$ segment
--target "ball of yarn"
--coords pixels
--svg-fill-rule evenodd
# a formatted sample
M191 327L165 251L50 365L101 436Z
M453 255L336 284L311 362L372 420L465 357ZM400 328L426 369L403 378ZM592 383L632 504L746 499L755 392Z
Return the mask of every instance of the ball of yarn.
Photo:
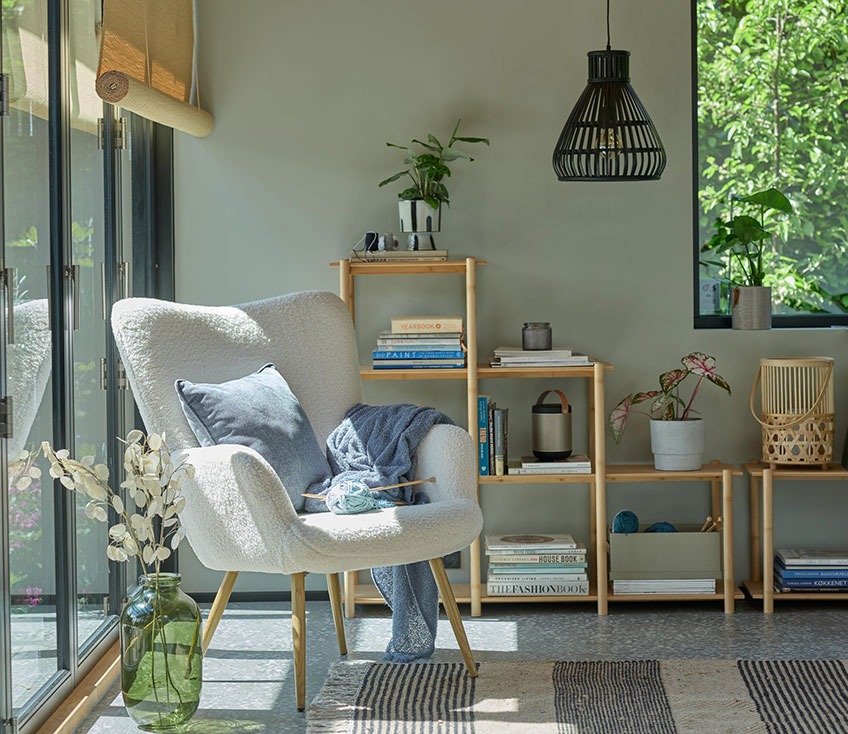
M629 510L621 510L614 516L612 526L612 532L617 533L634 533L638 532L639 523L638 518L635 513Z
M375 509L380 506L366 483L348 480L344 480L331 487L327 493L326 500L328 509L335 514L356 514L365 512Z
M664 521L653 523L653 524L646 528L644 532L677 532L675 527L671 524Z

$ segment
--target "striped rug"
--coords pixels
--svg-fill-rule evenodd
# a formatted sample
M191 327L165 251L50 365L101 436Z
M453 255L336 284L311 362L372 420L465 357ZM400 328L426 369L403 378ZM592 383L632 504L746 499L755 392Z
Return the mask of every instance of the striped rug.
M344 662L334 665L322 690L309 707L307 715L307 734L848 734L848 661L834 660L647 660L619 661L481 662L477 679L468 678L461 663L442 663L398 665L368 662Z

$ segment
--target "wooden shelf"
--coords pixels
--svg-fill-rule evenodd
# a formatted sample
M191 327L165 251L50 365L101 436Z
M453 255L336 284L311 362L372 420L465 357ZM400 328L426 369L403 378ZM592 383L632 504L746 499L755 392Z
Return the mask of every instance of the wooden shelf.
M820 591L822 592L780 592L774 591L772 596L773 600L800 601L823 601L834 600L832 601L848 600L848 592ZM747 580L743 582L743 586L747 592L753 599L760 600L764 599L763 582L760 580Z
M466 274L466 259L423 261L408 261L376 262L360 261L351 259L348 265L351 275L385 275L408 274L426 274L430 273L439 274ZM476 265L486 265L486 260L476 259ZM339 261L330 263L334 267L339 267Z
M774 613L774 600L786 599L799 601L824 600L848 600L848 591L778 592L773 589L774 571L773 564L775 551L774 544L774 493L776 480L802 481L845 481L848 477L848 470L840 464L834 463L816 466L779 466L772 470L768 464L759 461L742 464L749 475L749 496L750 522L749 531L752 579L744 582L744 586L753 599L762 599L764 614ZM759 529L762 524L762 535Z
M388 369L376 370L372 368L361 367L360 376L363 381L402 380L467 380L468 372L467 368L425 369Z
M720 601L725 599L725 595L721 592L717 592L712 594L614 594L611 589L608 593L608 598L610 602L631 602L654 601ZM734 599L744 599L744 594L741 590L736 589L733 595Z
M736 467L715 461L704 465L699 470L689 471L674 471L656 470L653 465L642 464L626 465L606 465L606 478L608 482L642 482L646 481L657 482L705 481L721 479L724 470L730 470L733 476L742 476L742 471Z
M487 364L479 364L477 370L478 378L592 378L594 374L594 363L587 365L566 366L554 367L492 367ZM615 369L611 364L598 362L603 365L604 372Z
M824 465L812 466L778 466L771 470L774 478L791 480L822 481L827 481L843 479L848 479L848 469L836 462ZM749 474L756 477L762 477L763 471L770 466L761 462L743 463L743 469Z
M581 474L534 474L512 475L480 475L478 478L478 484L554 484L558 483L581 484L593 484L597 476L593 473L583 473Z

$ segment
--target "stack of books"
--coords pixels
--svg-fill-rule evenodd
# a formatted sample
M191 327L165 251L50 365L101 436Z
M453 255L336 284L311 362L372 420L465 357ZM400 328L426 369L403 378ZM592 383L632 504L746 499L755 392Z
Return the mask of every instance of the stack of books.
M564 348L556 348L548 350L524 350L518 347L503 346L496 348L490 363L492 367L546 367L590 365L591 361L587 355L574 352L570 349Z
M372 353L373 369L390 369L461 368L465 367L466 350L462 340L463 334L463 326L462 317L439 317L408 316L391 318L391 331L382 331L377 340L377 344Z
M716 594L716 579L614 579L613 584L613 593L618 594L664 594L668 595L709 594Z
M587 571L587 551L585 545L577 541L569 534L514 534L514 535L485 536L485 552L488 557L487 593L491 596L571 596L589 595L589 586Z
M409 262L444 261L448 259L448 251L443 249L421 250L416 250L401 249L397 250L375 251L353 251L351 260L359 262Z
M546 474L588 474L592 472L591 462L586 454L575 454L565 459L542 461L532 456L524 456L519 460L509 461L507 470L510 475Z
M481 476L499 476L507 473L508 457L508 442L509 408L499 408L490 395L478 395L478 454L479 472Z
M831 591L848 592L848 550L779 549L774 559L774 590L780 592L824 592Z

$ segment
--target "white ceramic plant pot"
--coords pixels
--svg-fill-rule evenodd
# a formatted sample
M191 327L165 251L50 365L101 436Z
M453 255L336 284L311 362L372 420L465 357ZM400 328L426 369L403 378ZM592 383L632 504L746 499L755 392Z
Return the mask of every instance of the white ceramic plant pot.
M668 421L652 419L650 423L651 446L654 456L654 465L657 470L666 471L692 471L701 469L704 444L704 423L702 419Z
M734 286L731 291L732 315L732 328L738 330L763 330L771 328L771 287L757 286L748 286L744 287Z
M405 233L426 234L440 231L441 207L433 208L423 200L400 200L398 206L401 231Z

